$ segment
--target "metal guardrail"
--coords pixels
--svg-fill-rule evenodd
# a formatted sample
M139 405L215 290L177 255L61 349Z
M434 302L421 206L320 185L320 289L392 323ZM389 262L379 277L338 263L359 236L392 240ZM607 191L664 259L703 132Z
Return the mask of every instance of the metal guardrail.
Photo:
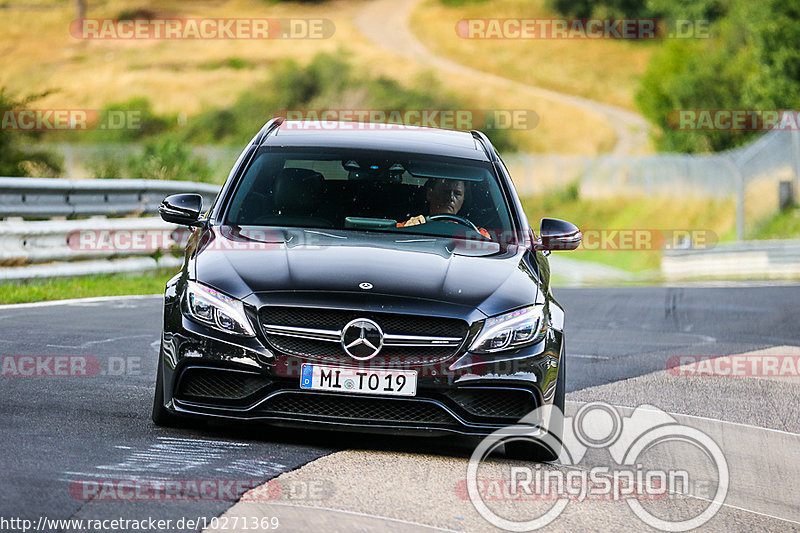
M18 221L0 222L0 266L21 266L34 263L43 263L55 261L76 261L92 259L153 255L159 250L166 252L178 245L184 243L188 237L187 230L166 222L156 217L131 218L96 218L76 220Z
M80 179L0 177L0 218L14 217L44 219L58 217L76 218L101 215L106 216L155 215L158 211L158 206L165 196L181 192L196 192L203 196L205 205L211 205L219 190L217 185L192 182L136 179Z
M661 267L662 273L667 280L680 280L696 278L714 278L718 279L733 278L786 279L800 279L800 239L786 240L742 241L734 243L723 243L714 248L703 250L690 249L686 250L664 250Z
M47 178L0 178L0 218L12 219L0 221L0 280L23 280L39 278L142 271L181 265L182 259L168 253L158 258L159 250L167 252L173 247L168 245L181 240L178 226L164 222L158 217L140 215L157 215L159 205L165 196L181 192L194 192L202 195L206 207L211 205L219 191L218 186L193 182L126 179L92 179L82 180ZM153 239L166 245L157 247L136 245L135 239ZM70 220L52 220L63 217Z

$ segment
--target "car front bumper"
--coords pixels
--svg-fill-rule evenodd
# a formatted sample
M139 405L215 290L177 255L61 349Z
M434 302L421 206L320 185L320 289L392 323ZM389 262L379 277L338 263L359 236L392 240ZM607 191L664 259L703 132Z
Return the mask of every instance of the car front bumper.
M400 434L483 436L514 423L538 407L552 403L562 351L562 333L551 328L541 342L508 356L482 357L461 353L444 362L411 365L405 369L417 371L417 392L413 397L358 394L300 389L300 369L303 362L327 365L332 364L277 353L257 338L245 339L224 334L198 324L183 316L177 305L165 306L165 324L159 363L162 367L165 407L175 414L199 417L268 423L272 425Z

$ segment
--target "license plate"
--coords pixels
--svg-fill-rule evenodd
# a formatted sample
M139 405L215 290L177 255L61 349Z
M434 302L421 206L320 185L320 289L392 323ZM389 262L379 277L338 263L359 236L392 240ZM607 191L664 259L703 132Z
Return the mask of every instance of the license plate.
M401 370L376 370L357 368L324 366L304 363L301 369L300 389L322 390L368 394L373 394L403 396L416 396L417 372Z

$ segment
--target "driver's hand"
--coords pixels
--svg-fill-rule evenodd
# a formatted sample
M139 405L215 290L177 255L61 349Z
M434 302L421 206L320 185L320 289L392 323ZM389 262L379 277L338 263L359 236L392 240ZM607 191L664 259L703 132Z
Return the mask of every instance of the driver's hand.
M402 224L403 227L410 226L412 226L426 223L426 219L423 215L419 215L411 218L407 221Z

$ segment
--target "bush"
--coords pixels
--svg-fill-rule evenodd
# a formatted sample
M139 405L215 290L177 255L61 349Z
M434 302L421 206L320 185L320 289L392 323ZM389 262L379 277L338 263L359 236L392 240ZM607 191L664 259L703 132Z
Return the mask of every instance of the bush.
M145 97L135 97L126 101L113 103L106 106L98 112L97 122L89 125L91 129L81 130L54 130L43 134L50 141L100 143L115 143L134 142L166 132L173 128L177 121L176 116L159 115L154 112L149 99Z
M166 180L172 180L209 181L211 177L211 170L205 159L192 154L191 148L180 142L170 139L164 139L145 144L144 151L141 156L132 156L126 163L125 173L131 177Z
M237 57L229 57L220 61L211 61L200 64L198 68L205 70L214 70L222 68L229 68L234 70L238 70L254 68L256 66L253 62Z
M0 128L0 176L20 177L29 176L47 176L51 177L60 175L63 170L63 162L60 157L50 152L38 150L24 150L20 147L29 143L31 139L40 137L42 133L31 133L21 132ZM45 95L34 95L21 99L17 99L6 93L5 88L0 88L0 119L7 111L25 109L27 104Z
M157 13L152 10L144 8L138 8L134 9L127 9L120 12L116 17L118 21L130 20L143 19L148 20L157 18Z
M137 97L126 101L107 105L101 112L101 121L110 121L113 117L117 122L122 121L123 123L121 128L108 127L104 129L91 130L84 136L86 141L95 142L128 142L135 141L167 131L176 121L175 117L159 116L153 111L150 101L145 97Z
M126 176L126 166L120 158L107 153L100 155L97 159L90 161L87 167L93 178L117 178Z
M194 155L190 146L171 138L148 141L144 146L141 154L122 156L113 152L106 152L93 161L88 166L94 178L138 178L168 180L184 180L210 182L212 177L212 170L205 159Z
M568 17L581 18L654 18L692 20L716 20L725 14L728 2L723 0L569 0L548 0L549 7Z
M319 53L305 67L290 59L274 64L269 81L260 83L241 94L229 108L207 110L190 119L181 137L186 141L196 143L225 143L240 144L249 141L268 119L286 110L318 109L375 109L398 110L434 109L443 110L462 109L470 107L453 95L444 91L431 74L415 80L409 88L394 80L383 77L368 77L357 71L344 54ZM514 144L509 131L487 129L486 133L499 150L514 150Z

